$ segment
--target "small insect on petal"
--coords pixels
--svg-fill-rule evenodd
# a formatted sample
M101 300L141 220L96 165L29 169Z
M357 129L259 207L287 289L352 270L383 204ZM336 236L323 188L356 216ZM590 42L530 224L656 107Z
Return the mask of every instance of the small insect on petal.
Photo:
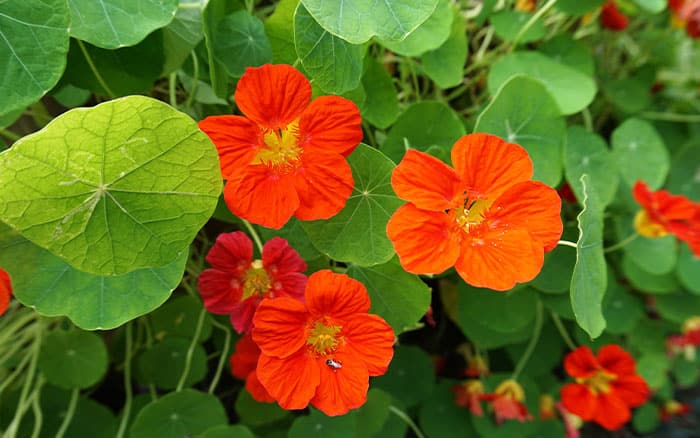
M341 363L338 361L331 359L327 359L325 362L328 367L334 369L332 370L337 370L342 368L342 363Z

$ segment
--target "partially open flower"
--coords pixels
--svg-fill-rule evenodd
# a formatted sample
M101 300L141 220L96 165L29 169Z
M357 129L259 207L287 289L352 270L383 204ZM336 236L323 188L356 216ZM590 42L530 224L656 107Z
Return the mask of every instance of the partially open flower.
M506 420L516 420L522 423L533 419L523 402L525 399L525 394L523 389L515 380L507 379L499 384L494 392L489 394L486 394L481 398L490 402L495 416L496 423L499 424Z
M548 394L541 394L539 401L539 416L541 420L552 419L556 417L556 413L555 406L556 402L552 396Z
M483 383L477 379L469 379L460 384L454 385L451 388L455 395L455 402L458 406L467 407L474 415L483 416L483 411L480 404L484 391Z

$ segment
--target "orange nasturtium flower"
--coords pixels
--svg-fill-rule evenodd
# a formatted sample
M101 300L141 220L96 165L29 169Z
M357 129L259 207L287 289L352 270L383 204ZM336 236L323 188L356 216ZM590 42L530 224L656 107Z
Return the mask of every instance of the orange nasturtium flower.
M630 409L641 405L648 399L650 392L646 382L635 372L635 363L633 357L617 345L610 344L600 348L596 358L588 346L579 347L565 357L564 367L568 374L575 378L576 382L565 385L561 391L561 398L565 408L585 421L594 421L609 430L616 430L629 421L631 416Z
M253 340L250 333L247 333L236 342L235 349L229 360L231 368L231 374L235 377L245 381L245 388L256 401L267 403L274 402L274 398L272 398L262 385L257 377L256 368L260 354L260 350Z
M0 315L4 314L9 306L10 300L12 294L12 290L11 281L8 273L0 268Z
M684 196L671 194L665 190L651 191L646 183L638 180L633 188L633 196L642 207L635 217L634 221L635 229L640 235L651 238L662 237L669 234L673 234L679 239L685 241L696 256L700 257L700 204L691 201Z
M498 385L493 393L483 394L482 399L490 402L495 416L496 423L499 424L506 420L515 420L522 422L532 420L533 418L528 411L526 406L523 402L525 399L525 393L521 385L512 379L506 379Z
M257 366L257 378L283 409L301 409L310 404L328 415L341 415L365 403L369 384L369 377L384 374L393 355L394 331L380 316L369 314L370 300L363 284L345 275L323 270L310 275L306 286L305 303L286 297L263 300L254 317L253 339L262 351Z
M290 65L268 65L256 68L248 68L239 81L235 93L235 102L245 116L210 116L199 122L199 126L212 140L218 150L223 178L227 180L223 196L230 210L236 215L256 224L279 229L293 216L303 220L326 219L338 213L345 205L353 189L354 181L346 158L362 140L361 116L354 102L338 96L322 96L311 102L311 87L309 81Z
M415 150L408 150L392 174L392 185L397 195L409 202L397 209L389 221L386 230L404 269L415 274L438 274L453 266L461 277L470 285L508 291L517 282L529 282L541 271L545 251L551 251L557 244L563 228L560 216L561 200L554 189L540 182L532 181L533 166L526 150L517 144L507 143L497 136L485 134L470 134L458 139L450 153L454 169L436 158Z

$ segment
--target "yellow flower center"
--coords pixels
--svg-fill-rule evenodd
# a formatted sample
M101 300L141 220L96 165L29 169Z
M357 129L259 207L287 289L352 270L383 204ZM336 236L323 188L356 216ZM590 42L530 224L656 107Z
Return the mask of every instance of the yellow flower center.
M698 316L693 316L684 321L682 328L682 331L684 334L689 332L692 331L700 329L700 317Z
M484 393L484 388L483 383L479 380L471 379L464 382L463 385L465 389L468 394L479 395Z
M603 370L599 370L597 373L590 377L586 378L577 378L576 381L585 385L596 395L609 392L610 388L610 382L614 381L618 377L611 373L607 372Z
M643 236L651 238L656 238L666 236L668 233L664 226L652 220L647 211L643 209L637 213L634 219L634 225L637 233Z
M508 379L499 384L495 391L495 394L505 397L508 397L517 401L523 401L525 397L524 390L516 381L512 379Z
M324 355L334 352L342 338L338 335L343 326L337 325L327 325L325 321L319 320L310 328L306 343L313 352L320 355Z
M463 208L461 212L459 211L456 212L455 221L459 227L468 233L472 227L482 223L484 219L484 214L493 202L486 200L477 200L470 203L469 208Z
M245 278L243 284L243 292L241 300L244 300L257 294L262 296L270 289L271 285L268 273L264 268L261 260L254 260L245 274Z
M298 132L298 120L291 123L284 128L279 130L269 130L263 136L263 141L265 145L258 153L251 164L269 164L277 166L296 163L302 150L298 144L299 133Z

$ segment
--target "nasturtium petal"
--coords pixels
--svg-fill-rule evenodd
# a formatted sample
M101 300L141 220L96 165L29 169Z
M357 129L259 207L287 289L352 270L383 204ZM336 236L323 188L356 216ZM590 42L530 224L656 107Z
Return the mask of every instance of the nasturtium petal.
M54 86L60 78L65 68L69 42L69 28L70 20L68 8L65 0L24 0L0 2L0 58L3 66L0 81L0 95L2 99L0 106L0 115L20 110L36 101Z
M390 177L394 164L379 151L361 143L348 158L355 183L355 187L344 208L335 216L327 220L311 221L303 221L302 225L312 243L320 251L334 260L353 263L359 266L370 266L384 263L390 260L394 254L393 245L386 235L386 226L390 216L404 202L396 197L391 187Z
M506 81L496 94L491 102L478 117L474 131L498 135L508 142L518 143L527 150L534 165L534 179L541 181L550 186L556 186L561 179L562 167L562 151L566 136L566 126L554 99L540 81L519 74Z
M301 2L320 25L331 33L353 44L362 44L374 36L389 41L401 41L431 16L438 4L438 0L425 0L418 2L410 0L348 0L338 1L316 0L302 0Z
M88 42L99 47L110 49L134 45L144 39L149 33L170 23L175 15L179 0L69 0L71 23L71 36Z
M107 349L101 337L93 333L77 330L69 331L57 330L49 333L41 344L41 349L37 363L39 370L49 383L67 389L90 387L103 378L107 371L108 361Z
M77 270L62 259L32 243L4 224L0 223L0 265L9 272L12 278L14 296L23 304L34 308L38 313L48 316L67 316L79 327L85 330L112 329L132 319L147 313L160 306L177 286L182 278L188 253L184 252L174 261L162 267L140 269L121 275L105 277Z
M245 71L246 67L256 67L272 61L272 48L265 32L263 23L256 17L245 11L238 11L224 17L218 24L213 34L213 51L215 59L222 65L230 76L241 77Z
M16 142L13 148L0 154L0 219L17 230L27 239L61 257L77 269L100 275L121 275L137 269L163 266L180 257L214 210L221 187L221 179L216 151L208 138L189 117L156 100L139 95L106 102L93 108L71 110L56 118L43 129Z
M362 74L364 50L362 46L352 44L330 33L318 24L305 8L303 4L299 4L294 15L294 37L296 52L305 71L316 84L326 93L341 94L359 87Z
M453 17L453 11L448 0L439 0L437 6L431 16L401 41L385 41L380 38L379 42L391 51L404 56L419 56L427 51L435 49L442 45L448 38L450 34L450 27Z
M616 171L617 164L604 139L580 126L570 126L567 131L567 141L564 150L564 163L565 175L578 201L583 199L583 189L580 179L583 174L590 175L589 181L591 188L598 193L602 206L608 205L614 198L618 185L619 177Z
M648 184L652 190L659 189L663 183L669 170L670 164L669 154L662 139L654 127L649 122L639 119L631 118L626 120L613 131L611 141L614 155L621 175L624 182L631 187L635 184L637 180L641 180Z

